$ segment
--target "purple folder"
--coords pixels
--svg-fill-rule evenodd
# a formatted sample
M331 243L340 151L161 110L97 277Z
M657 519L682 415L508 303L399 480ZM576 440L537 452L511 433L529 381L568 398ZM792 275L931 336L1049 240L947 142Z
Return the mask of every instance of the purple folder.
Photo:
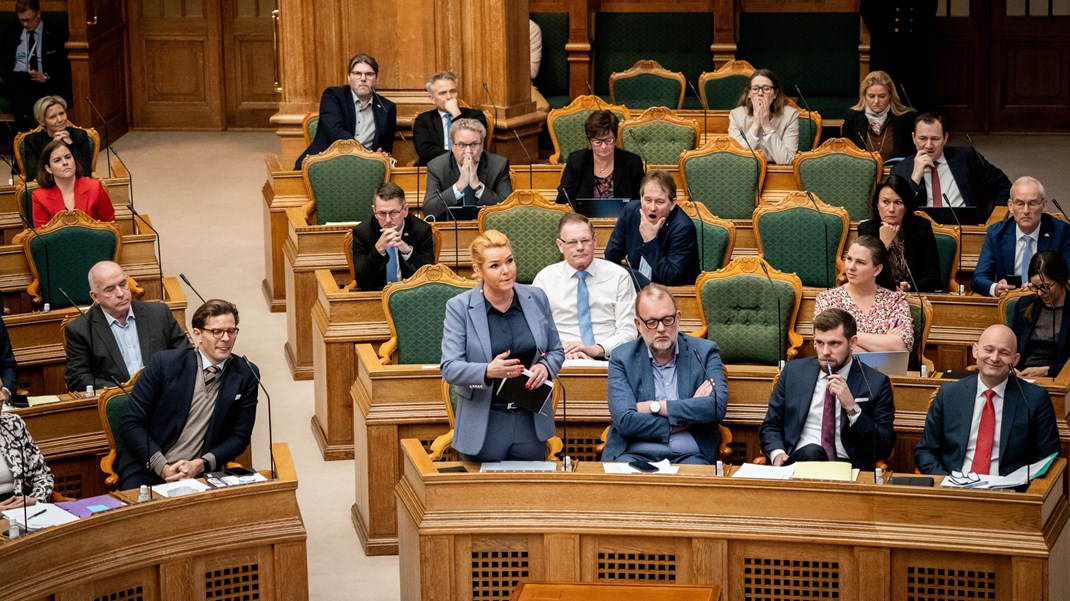
M105 507L108 509L112 509L125 506L125 503L109 495L103 495L71 501L55 503L57 506L71 513L80 519L101 511L98 507Z

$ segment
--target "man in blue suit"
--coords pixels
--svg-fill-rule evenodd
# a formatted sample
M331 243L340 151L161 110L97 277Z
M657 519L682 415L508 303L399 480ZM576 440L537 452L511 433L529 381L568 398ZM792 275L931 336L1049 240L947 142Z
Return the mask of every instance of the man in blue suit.
M998 324L987 328L973 348L978 365L978 374L941 386L929 408L922 436L915 450L915 463L922 473L946 475L953 471L1006 475L1059 451L1059 436L1053 404L1046 389L1014 376L1012 372L1019 358L1014 332L1005 326Z
M856 469L872 470L876 461L887 457L893 449L895 438L893 427L895 409L889 377L852 358L857 339L857 323L847 311L829 308L813 318L814 344L817 355L788 362L781 373L769 399L767 413L760 429L761 449L772 465L780 466L798 461L849 461Z
M636 275L640 288L651 282L672 286L693 284L700 271L699 266L696 229L693 222L676 204L677 189L672 175L662 170L651 170L643 179L640 186L641 201L627 203L618 219L604 253L605 260L619 264L624 262Z
M365 54L357 54L349 60L347 72L348 85L327 87L324 91L320 102L318 127L314 140L296 161L294 169L301 170L303 160L307 156L324 152L333 142L344 139L354 139L370 151L392 152L396 126L396 104L374 92L378 75L378 64L375 58Z
M1060 254L1070 264L1070 226L1046 213L1046 196L1044 186L1033 177L1023 176L1016 180L1011 189L1011 196L1008 203L1010 218L988 227L971 283L972 290L976 293L989 296L997 296L1018 287L1007 284L1006 275L1021 275L1023 284L1029 282L1028 265L1036 252L1052 251Z
M239 455L248 447L255 420L259 377L255 367L245 359L232 357L232 352L238 332L238 310L231 302L210 298L193 314L192 325L197 348L168 350L156 353L141 373L130 396L130 402L118 433L124 445L116 461L122 489L136 488L143 484L155 484L197 477L205 472L220 469Z
M656 462L666 459L673 463L713 464L718 460L721 441L718 424L724 417L727 406L727 385L717 343L678 333L680 313L669 290L657 283L643 288L637 297L635 322L642 338L618 346L611 356L608 374L608 400L612 421L603 454L603 462L629 462L636 460Z
M1002 171L987 161L972 147L945 147L948 137L941 115L931 112L919 115L914 121L913 139L917 152L893 167L892 173L909 179L915 192L922 188L926 202L925 206L978 207L982 224L995 206L1006 204L1010 189L1010 181Z

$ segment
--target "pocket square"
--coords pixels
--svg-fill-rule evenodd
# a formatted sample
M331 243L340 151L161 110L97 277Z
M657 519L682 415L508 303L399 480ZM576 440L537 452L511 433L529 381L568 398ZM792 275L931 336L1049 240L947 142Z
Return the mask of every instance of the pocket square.
M861 397L863 398L858 398L854 399L856 403L861 403L868 402L870 399L867 397Z
M234 400L238 400L240 399L242 395L241 394L237 394Z

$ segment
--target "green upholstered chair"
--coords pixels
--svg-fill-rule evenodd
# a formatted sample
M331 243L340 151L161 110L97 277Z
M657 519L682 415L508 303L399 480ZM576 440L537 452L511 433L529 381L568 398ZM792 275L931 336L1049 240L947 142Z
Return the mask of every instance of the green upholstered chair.
M1036 295L1035 291L1027 289L1021 289L1007 292L1000 296L997 305L997 313L1003 319L1003 324L1009 327L1013 327L1014 316L1018 302L1023 298Z
M457 397L454 391L454 387L443 379L441 383L441 394L449 425L449 431L437 437L430 446L429 458L433 461L450 460L450 454L455 452L451 447L454 432L457 401ZM555 435L546 441L546 460L556 460L563 447L563 443L560 437ZM555 412L561 396L561 386L554 386L551 402ZM456 453L457 459L463 461L467 460L467 457L460 453Z
M724 269L702 274L697 278L695 291L703 327L692 335L715 341L719 345L722 361L729 364L744 363L775 365L782 359L794 358L802 344L802 337L794 330L803 294L801 280L794 274L784 273L771 267L758 257L749 256L733 259Z
M16 192L16 199L18 203L18 209L26 224L32 224L33 220L32 211L32 197L33 191L39 187L35 180L31 179L18 185Z
M756 69L749 62L741 60L729 61L713 72L705 72L700 76L698 84L702 105L709 110L720 110L729 111L737 106L740 98L750 79Z
M596 110L608 110L614 113L620 121L624 121L629 115L629 110L627 106L610 105L592 96L579 96L565 108L550 110L547 119L547 125L554 148L554 153L549 158L551 164L564 164L571 152L588 148L584 126L585 121L590 113Z
M705 205L688 201L678 202L678 206L691 218L696 228L700 258L700 267L703 272L715 271L727 265L731 257L735 241L736 230L735 225L731 221L717 217L710 212Z
M647 109L653 107L665 107L681 109L686 86L684 73L670 71L654 60L639 60L626 71L611 73L609 80L610 100L615 104L624 104L635 110Z
M305 146L307 148L315 138L318 129L319 113L309 113L305 117L302 124L302 131L304 136Z
M566 48L569 35L569 16L567 12L556 12L554 13L530 13L529 17L540 27L542 35L542 57L538 74L533 83L546 99L551 109L565 107L570 101L568 52Z
M13 150L17 164L25 179L31 180L36 177L37 166L40 157L28 151L25 142L26 137L43 129L39 126L30 131L17 134L13 142ZM79 128L72 123L71 127L75 129L82 129L87 135L89 146L82 155L76 158L83 164L91 166L91 173L83 174L84 176L94 176L100 147L100 135L94 128Z
M923 363L931 374L934 370L934 365L932 361L924 357L924 351L932 325L933 317L933 308L930 301L916 294L908 294L907 299L912 319L914 343L909 357L908 369L914 371L918 370Z
M845 207L852 221L860 221L869 217L871 199L883 164L878 155L860 150L846 138L835 138L827 141L815 150L797 154L793 166L798 189L812 192L831 205Z
M500 204L482 208L479 213L478 224L480 233L490 230L498 230L509 238L516 263L517 281L529 285L543 268L562 259L554 241L558 234L560 217L569 211L566 205L557 204L547 200L539 193L529 190L515 190L512 194Z
M99 464L102 472L106 473L105 484L109 490L117 490L119 483L119 476L115 469L115 464L118 454L123 448L123 441L118 435L119 430L126 413L130 400L123 388L128 391L132 390L140 371L121 387L110 387L103 390L97 400L99 418L106 436L109 449L108 453L101 458Z
M724 219L750 219L759 198L766 171L766 161L762 153L754 154L726 135L709 137L704 146L696 150L683 152L679 160L679 170L683 177L684 187L694 200L704 205L714 214Z
M926 213L922 211L916 211L915 216L928 220L931 225L936 243L940 265L941 281L947 286L946 290L951 292L957 291L958 287L956 276L959 268L961 257L961 250L959 230L954 226L938 224Z
M789 100L788 104L794 107L799 113L798 153L810 151L817 148L820 141L822 126L822 117L818 112L805 110L793 102Z
M387 285L383 292L383 309L392 337L381 346L379 354L382 364L438 364L441 360L441 344L446 303L453 297L475 286L475 282L458 276L445 265L431 264L422 267L409 279Z
M325 224L364 221L372 218L372 205L375 189L390 178L390 161L384 154L369 151L352 139L335 141L324 153L309 156L302 163L302 175L310 200L303 208L309 223ZM311 221L314 212L316 221Z
M26 291L36 304L47 303L54 309L66 307L71 304L59 290L63 289L79 305L92 304L86 275L95 263L104 260L119 261L123 235L114 223L96 221L80 210L58 212L50 222L34 230L27 229L16 235L12 242L16 245L21 245L32 274L32 280Z
M686 151L694 149L700 137L699 125L692 120L680 118L671 110L660 106L648 109L636 118L623 121L619 126L617 138L623 148L639 155L646 163L654 165L677 165L681 154Z
M837 274L842 270L842 256L850 224L847 211L841 207L833 207L823 202L815 195L811 196L803 192L793 191L777 204L762 205L755 209L752 220L758 251L768 264L782 271L797 274L805 287L831 288L835 286Z

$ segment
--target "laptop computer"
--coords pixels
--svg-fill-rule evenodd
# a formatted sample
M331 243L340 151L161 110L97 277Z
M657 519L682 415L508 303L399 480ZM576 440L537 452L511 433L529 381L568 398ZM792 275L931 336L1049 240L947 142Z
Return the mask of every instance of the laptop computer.
M888 376L896 376L907 375L908 371L909 357L910 353L907 351L890 351L886 352L855 352L854 357L870 367L883 373Z
M575 200L575 211L589 218L618 218L623 210L624 206L629 202L629 199L619 198L604 199L584 198L579 198Z

